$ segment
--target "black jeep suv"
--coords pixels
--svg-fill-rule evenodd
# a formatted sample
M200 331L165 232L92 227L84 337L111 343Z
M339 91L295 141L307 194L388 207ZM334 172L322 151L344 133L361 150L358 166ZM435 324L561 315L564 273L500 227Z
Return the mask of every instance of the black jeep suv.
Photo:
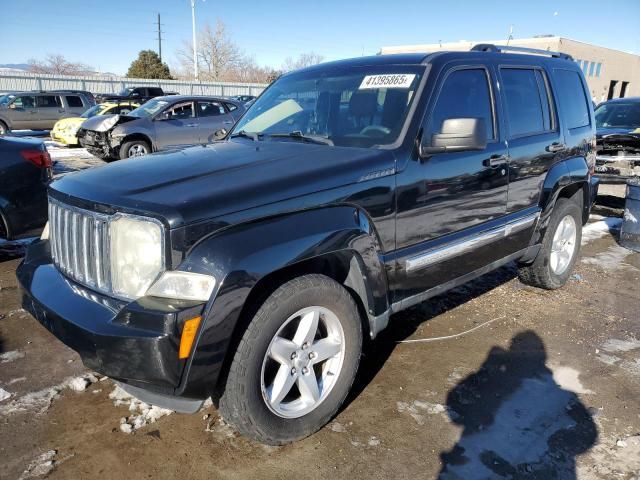
M587 220L598 185L594 178L595 119L582 72L568 56L549 52L511 53L492 45L481 45L468 52L379 56L327 63L287 74L269 86L222 142L121 162L54 181L49 192L49 237L31 246L18 270L25 308L62 341L80 353L86 366L118 380L126 390L148 402L185 412L195 412L206 398L215 394L224 418L243 433L268 444L283 444L309 435L327 423L342 404L356 376L364 335L374 338L399 311L512 261L517 262L522 282L548 289L560 288L567 280L579 252L582 226Z

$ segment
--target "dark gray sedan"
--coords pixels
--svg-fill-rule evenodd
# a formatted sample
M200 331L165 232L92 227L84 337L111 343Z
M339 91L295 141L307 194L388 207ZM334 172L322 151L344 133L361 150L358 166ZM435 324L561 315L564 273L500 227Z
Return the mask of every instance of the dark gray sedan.
M94 155L106 160L121 159L144 155L152 152L198 144L211 143L215 138L216 131L230 130L246 109L241 102L214 97L173 95L154 98L126 115L115 115L97 116L87 119L82 125L77 135L81 145Z

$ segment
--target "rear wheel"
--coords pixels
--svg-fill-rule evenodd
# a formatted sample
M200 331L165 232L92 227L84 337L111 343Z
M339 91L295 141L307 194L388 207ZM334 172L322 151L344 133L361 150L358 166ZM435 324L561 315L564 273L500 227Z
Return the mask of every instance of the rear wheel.
M152 152L150 146L147 141L141 140L134 140L123 143L120 148L119 155L120 159L124 159L136 157L146 155Z
M251 321L240 342L231 365L224 392L220 401L220 409L223 417L245 435L264 443L278 445L300 439L312 434L328 422L340 407L353 383L359 362L362 344L362 329L357 307L350 295L340 284L325 276L312 274L300 277L286 283L276 290L262 305Z
M582 213L579 205L571 199L565 198L560 198L555 205L543 240L541 249L533 264L519 267L519 279L526 284L547 289L556 289L562 287L567 281L576 262L580 248L582 227Z

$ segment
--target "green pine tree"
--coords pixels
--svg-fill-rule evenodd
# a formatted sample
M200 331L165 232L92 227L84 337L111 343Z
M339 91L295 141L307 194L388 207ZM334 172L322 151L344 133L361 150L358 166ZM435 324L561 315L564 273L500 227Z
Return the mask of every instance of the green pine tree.
M152 50L141 50L137 59L132 62L126 76L130 78L168 79L173 79L170 72L169 68L166 63L162 63L157 53Z

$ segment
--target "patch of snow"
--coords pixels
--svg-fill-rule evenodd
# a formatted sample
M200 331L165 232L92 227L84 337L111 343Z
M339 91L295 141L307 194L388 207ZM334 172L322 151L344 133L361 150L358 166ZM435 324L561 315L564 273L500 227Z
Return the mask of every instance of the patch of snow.
M16 350L12 350L14 351L9 351L2 354L0 354L0 363L9 363L24 357L26 353Z
M54 469L55 465L54 458L56 454L56 450L49 450L36 457L27 467L23 472L19 478L19 480L24 480L47 475Z
M612 231L619 230L623 219L615 217L606 217L601 220L589 223L582 228L582 243L583 245L593 240L603 237Z
M380 445L381 442L377 437L373 436L368 440L368 445L371 446L376 446Z
M437 414L443 414L447 418L448 409L443 405L419 400L415 400L411 404L404 402L397 402L397 410L401 413L407 413L421 426L427 422L423 413L432 415Z
M154 423L159 419L175 412L173 410L165 409L157 406L153 406L141 401L129 394L119 386L117 384L113 391L109 394L109 398L113 400L115 406L128 405L129 411L133 414L121 420L120 430L126 433L131 433L149 424Z
M0 406L0 415L7 415L31 411L35 411L36 414L43 414L48 410L53 400L65 389L74 389L71 385L78 385L80 379L89 384L97 381L96 377L91 372L77 377L67 377L64 381L57 385L34 392L28 393L20 397L14 399L6 405Z
M216 434L219 438L223 440L227 438L235 437L235 432L231 426L222 419L222 416L214 419L209 419L205 428L205 432L212 433Z
M640 348L640 341L634 338L624 339L610 339L605 342L602 346L603 349L609 352L625 352L633 350Z
M625 209L624 214L624 220L633 223L638 223L638 220L629 209Z
M617 357L612 355L608 355L603 353L599 353L596 357L598 360L608 365L614 365L621 360Z
M555 367L551 365L549 366L552 371L554 381L562 388L580 394L595 394L595 392L585 388L581 383L579 379L580 372L568 366L559 366Z
M11 393L7 391L0 387L0 402L5 400L11 397L12 395Z
M614 270L625 267L632 268L629 264L624 263L624 259L633 253L633 252L619 245L613 245L604 252L600 252L593 257L586 257L582 259L582 263L595 265L605 270Z
M330 427L332 431L339 433L343 433L346 432L346 428L341 424L337 422L333 422Z
M8 382L7 381L6 385L11 385L16 383L25 381L28 378L24 377L19 377L12 379Z

